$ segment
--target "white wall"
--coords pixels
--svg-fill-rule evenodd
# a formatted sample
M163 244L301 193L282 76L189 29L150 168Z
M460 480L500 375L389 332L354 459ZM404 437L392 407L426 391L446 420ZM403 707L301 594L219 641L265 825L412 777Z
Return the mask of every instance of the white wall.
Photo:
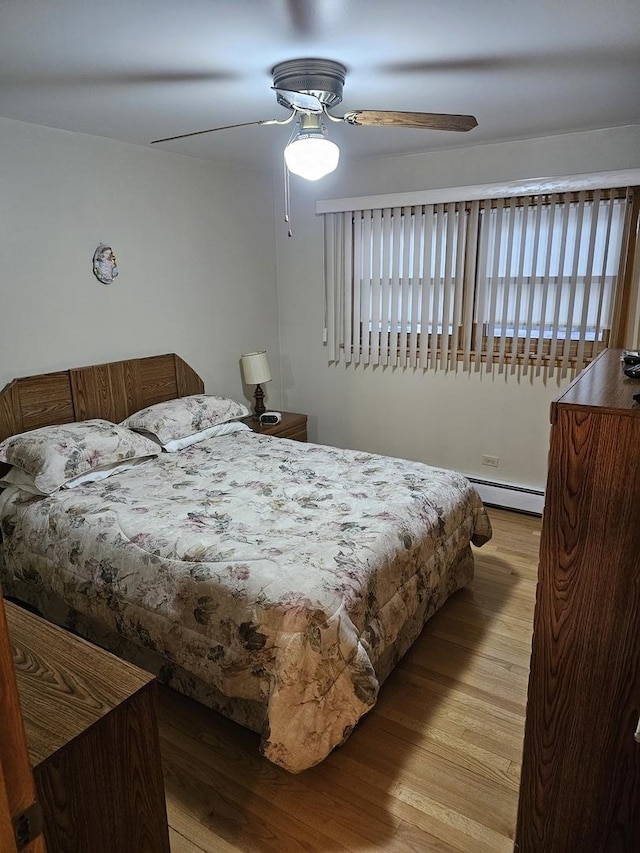
M173 154L0 118L0 387L17 375L175 350L204 377L207 390L240 398L239 353L258 348L268 349L275 379L267 385L267 405L309 412L311 439L418 459L485 477L536 487L544 486L550 404L567 382L495 374L457 374L329 366L322 342L323 314L322 218L315 215L315 199L351 196L639 167L640 163L640 128L623 128L373 161L349 161L346 150L337 174L316 185L292 179L294 238L287 238L282 218L280 186L273 194L272 176ZM91 257L99 241L114 246L121 274L113 285L100 285L91 274ZM482 453L500 456L499 469L481 467ZM354 138L368 130L353 128Z
M244 399L238 363L240 352L265 347L270 353L275 379L267 388L272 406L278 405L278 331L272 176L160 151L0 118L0 387L16 376L125 358L176 351L202 375L207 391ZM112 246L118 258L119 276L112 285L101 285L92 274L92 255L100 241Z
M284 228L276 226L278 246L278 287L284 403L289 410L309 412L311 440L416 459L481 477L536 488L544 488L549 434L549 405L568 384L555 378L481 373L435 373L431 371L329 365L322 342L323 298L322 218L315 215L315 199L358 196L635 168L640 167L640 127L628 127L370 161L350 161L345 150L336 174L315 185L292 178L293 238L287 238ZM498 469L481 466L481 455L486 453L500 458ZM353 149L357 151L357 134L368 130L355 128Z

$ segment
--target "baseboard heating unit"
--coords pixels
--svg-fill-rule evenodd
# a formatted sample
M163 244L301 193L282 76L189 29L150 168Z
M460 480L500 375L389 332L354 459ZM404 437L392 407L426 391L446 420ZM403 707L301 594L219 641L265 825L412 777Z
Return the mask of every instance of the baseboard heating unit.
M472 482L484 503L488 505L542 516L544 505L544 491L512 484L480 479L467 475L468 479Z

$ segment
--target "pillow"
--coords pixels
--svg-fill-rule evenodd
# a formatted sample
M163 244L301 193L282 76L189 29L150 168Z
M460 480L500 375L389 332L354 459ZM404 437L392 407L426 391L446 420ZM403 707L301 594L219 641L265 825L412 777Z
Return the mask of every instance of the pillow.
M169 442L195 435L207 429L249 415L249 410L245 405L224 397L203 394L187 396L156 404L141 410L122 421L121 426L153 436L163 447Z
M125 462L118 462L96 468L72 478L62 484L61 489L71 489L77 486L102 480L136 466L149 460L150 455ZM47 494L36 487L34 476L19 468L13 466L0 481L0 488L11 486L17 486L23 491L36 495L42 496Z
M34 477L21 469L16 467L11 467L4 477L0 478L0 488L6 488L10 486L18 486L22 491L41 496L45 494L35 486Z
M79 475L63 483L61 488L66 489L71 489L81 485L99 481L116 474L121 473L148 461L152 457L148 454L147 456L136 458L122 462L118 462L95 468L85 473Z
M20 469L33 477L34 487L44 494L51 494L73 478L96 469L104 469L113 464L159 455L159 450L154 441L101 418L87 421L44 427L9 437L0 444L0 460Z
M229 421L209 428L185 437L167 442L163 445L163 449L168 452L174 452L188 447L196 443L206 439L226 435L240 431L250 431L250 427L239 421Z

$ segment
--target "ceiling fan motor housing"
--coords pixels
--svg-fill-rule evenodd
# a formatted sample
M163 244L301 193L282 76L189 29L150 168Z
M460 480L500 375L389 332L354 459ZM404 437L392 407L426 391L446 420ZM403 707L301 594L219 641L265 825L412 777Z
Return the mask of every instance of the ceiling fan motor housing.
M322 59L300 59L286 61L279 63L273 67L272 72L274 89L281 89L313 95L325 106L329 108L339 104L342 100L346 71L345 66L338 62ZM283 106L289 107L289 103L278 95L277 100Z

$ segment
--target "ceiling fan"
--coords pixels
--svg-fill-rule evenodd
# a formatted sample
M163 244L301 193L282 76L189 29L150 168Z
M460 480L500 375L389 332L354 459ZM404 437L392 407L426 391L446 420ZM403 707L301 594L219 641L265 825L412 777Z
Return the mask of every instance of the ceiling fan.
M464 132L478 126L475 116L417 112L362 110L351 110L341 116L335 116L329 111L342 101L346 70L345 66L333 60L307 58L280 62L272 68L273 87L278 103L290 111L288 118L252 121L208 129L155 140L150 144L155 144L233 128L255 125L286 125L297 119L297 127L290 137L284 152L287 170L310 180L317 180L334 170L338 165L339 149L328 137L323 118L335 122L358 126L402 127Z

